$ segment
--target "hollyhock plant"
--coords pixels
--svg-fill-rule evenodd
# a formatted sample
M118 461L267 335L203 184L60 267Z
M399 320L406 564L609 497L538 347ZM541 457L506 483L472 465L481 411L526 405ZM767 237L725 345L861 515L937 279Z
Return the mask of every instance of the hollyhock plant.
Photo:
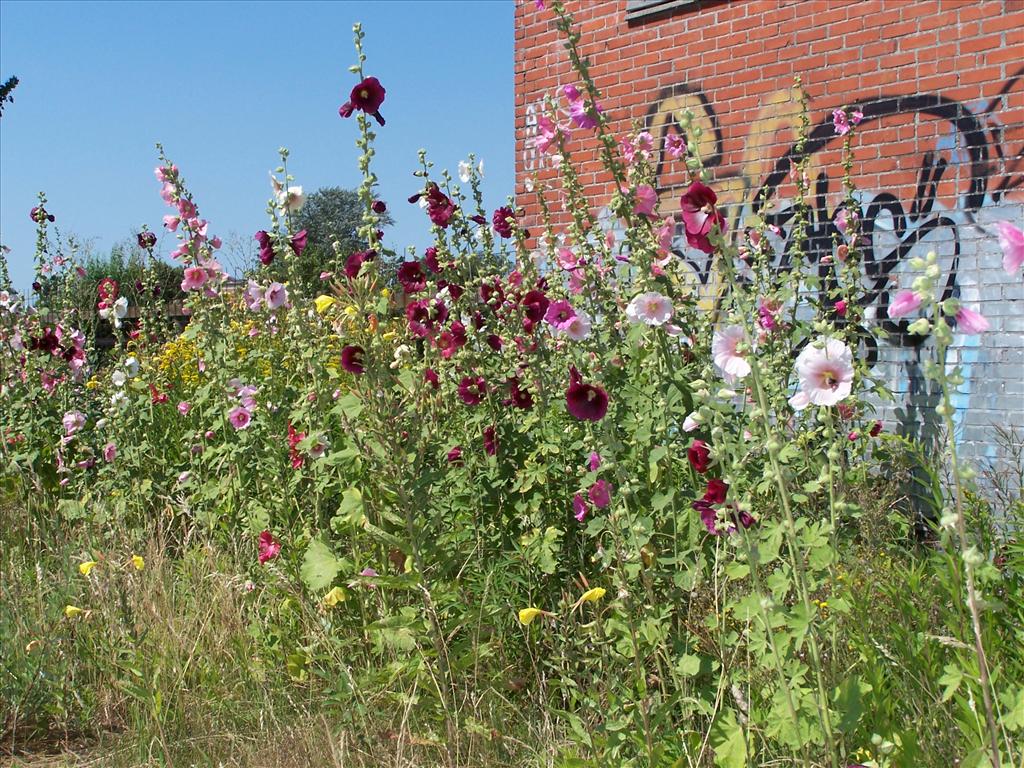
M446 455L447 460L449 463L457 466L462 464L462 458L463 450L461 446L455 446L448 451Z
M900 290L895 296L888 306L887 314L890 319L896 319L901 318L915 311L921 306L922 298L916 291L910 290Z
M359 83L352 89L349 101L339 108L339 114L346 118L351 116L356 109L373 117L381 126L385 126L385 120L380 114L379 110L385 99L386 90L376 77L367 77Z
M609 506L611 502L611 496L612 486L606 479L599 479L592 485L588 491L588 497L591 503L598 509L603 509Z
M461 380L458 389L458 393L461 400L466 404L472 406L478 405L483 399L487 392L486 381L481 377L464 376Z
M205 286L208 280L208 275L206 269L198 266L186 267L184 273L184 277L181 283L181 289L184 291L200 290Z
M397 272L397 278L406 294L411 295L421 292L426 288L426 279L419 262L415 261L406 261L399 268Z
M271 282L264 295L264 300L268 308L272 310L276 310L288 303L288 293L286 287L282 284L278 282Z
M965 306L961 306L957 311L955 315L958 330L966 334L979 334L988 330L990 326L989 321L980 313Z
M228 414L229 423L237 430L244 430L250 426L252 419L251 411L245 407L240 405L233 408Z
M494 211L492 219L492 224L496 233L503 238L508 238L512 237L513 231L513 226L516 220L514 211L509 207L505 206L499 208Z
M555 329L560 330L564 330L576 315L576 312L572 306L567 300L559 299L549 304L544 316L544 320Z
M353 345L346 345L343 349L341 353L340 363L343 370L355 374L363 374L365 370L363 362L364 351L361 346Z
M265 530L260 533L258 540L258 561L262 565L279 556L282 546L280 542L276 540L269 530Z
M844 342L835 338L819 338L814 342L805 346L796 359L795 367L799 380L799 391L789 400L795 410L802 410L809 405L832 406L851 395L854 372L852 351Z
M540 115L537 119L537 135L531 140L534 148L540 153L546 153L549 148L554 144L556 144L560 131L555 122L545 115Z
M601 420L606 414L608 406L608 395L601 387L589 384L584 384L580 374L574 365L570 369L570 384L566 391L566 403L569 413L577 419L596 422Z
M687 457L691 466L697 473L702 474L706 473L710 467L710 450L704 441L699 439L693 441L689 447L687 453Z
M724 216L716 209L717 195L711 188L698 181L694 181L680 200L687 241L690 246L709 254L713 252L713 248L708 237L715 227L724 233L726 227Z
M741 325L731 325L720 331L714 331L712 342L712 354L715 365L729 382L746 377L751 371L751 367L746 357L748 352L740 348L747 344L745 331Z
M657 292L647 292L638 295L632 299L626 309L626 316L631 323L643 323L649 326L662 326L671 319L674 311L672 303L668 298Z
M432 182L428 186L426 194L428 216L432 223L442 228L448 228L456 209L454 202L445 194L440 189L436 183Z
M1024 264L1024 231L1007 221L1000 221L995 224L999 232L998 239L1003 255L1002 265L1005 272L1010 275L1021 269Z

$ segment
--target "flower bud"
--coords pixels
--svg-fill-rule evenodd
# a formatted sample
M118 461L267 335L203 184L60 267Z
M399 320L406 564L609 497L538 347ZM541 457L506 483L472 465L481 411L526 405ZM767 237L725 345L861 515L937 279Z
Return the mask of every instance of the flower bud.
M920 318L909 325L908 332L913 335L928 335L931 329L931 326L929 322L926 318Z

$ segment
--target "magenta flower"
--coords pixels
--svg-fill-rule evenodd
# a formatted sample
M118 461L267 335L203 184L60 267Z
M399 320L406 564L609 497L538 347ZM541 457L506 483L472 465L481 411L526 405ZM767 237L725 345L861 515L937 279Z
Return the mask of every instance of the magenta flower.
M676 160L686 152L686 143L679 134L669 134L665 140L665 150Z
M598 479L590 488L588 492L588 496L591 502L596 508L601 509L608 507L611 502L611 485L606 479Z
M431 385L434 389L438 389L440 385L438 374L433 369L427 368L424 373L424 380Z
M465 376L460 382L458 389L458 393L461 400L467 405L474 406L481 402L486 394L487 389L485 380L481 377L475 377Z
M463 451L461 446L454 446L447 454L447 460L449 463L457 466L462 464L462 455Z
M181 288L184 291L199 290L205 285L208 279L208 274L205 268L195 266L185 268Z
M341 355L341 367L346 371L355 374L363 374L365 369L363 362L364 351L362 347L355 345L348 345L343 348Z
M532 394L527 390L523 389L518 378L512 378L507 381L509 388L509 396L503 403L523 410L527 410L531 409L534 403Z
M489 426L485 428L483 435L483 443L486 454L492 456L496 455L498 448L498 441L495 426Z
M579 522L583 522L588 511L589 511L589 507L584 497L579 493L575 493L573 500L574 518Z
M913 290L902 290L897 293L888 307L888 318L895 319L901 318L919 308L922 302L921 296Z
M229 421L236 430L241 430L245 429L251 424L252 418L251 412L245 406L237 406L229 412L228 417Z
M689 462L695 471L700 474L707 472L710 466L710 450L704 440L694 440L689 447L687 451L687 455Z
M272 243L270 236L266 231L260 230L254 236L260 246L259 259L262 264L266 266L270 265L274 259L274 253Z
M385 125L385 121L378 111L385 98L385 89L376 77L368 77L356 85L351 92L349 101L342 105L339 109L339 114L345 118L350 117L356 109L374 117L381 126Z
M454 355L457 350L466 344L466 330L464 325L458 321L453 321L449 330L442 331L438 336L435 343L441 354L442 358L449 359Z
M409 303L406 307L406 315L410 332L417 336L424 338L431 335L437 325L442 323L448 318L448 311L444 302L437 300L430 302L425 299Z
M553 327L559 330L565 329L576 316L576 312L572 306L567 300L560 299L549 304L544 316L544 320Z
M432 223L443 228L447 228L455 212L456 208L452 200L442 192L436 183L430 182L426 194L428 216Z
M280 554L282 546L280 542L276 540L269 530L265 530L259 535L258 542L258 560L261 565L275 558Z
M521 302L526 318L534 323L538 323L544 318L550 303L544 292L540 290L531 290L524 295Z
M304 229L293 235L291 239L291 246L296 255L297 256L301 256L307 245L308 237L308 231Z
M989 329L990 325L988 320L978 312L962 305L955 314L958 331L970 335L983 333Z
M411 295L421 292L426 288L426 279L418 261L406 261L399 268L397 272L397 279L401 283L406 294Z
M431 273L438 274L441 270L441 268L437 258L437 249L434 247L427 247L424 252L424 263Z
M606 414L608 405L608 395L601 387L583 383L578 371L573 365L570 369L570 384L566 391L566 403L569 413L577 419L596 422L601 420Z
M729 486L722 480L718 478L712 478L707 483L704 501L714 504L719 504L725 502Z
M30 216L33 221L37 223L42 223L43 221L54 222L56 218L51 214L50 214L41 206L31 208Z
M597 470L601 465L601 459L600 455L596 452L591 452L588 459L588 467L592 472Z
M845 317L847 312L847 302L844 300L839 300L835 303L834 307L836 314L840 317Z
M1019 228L1006 221L996 222L996 226L999 231L999 241L1003 254L1002 264L1005 272L1010 275L1019 270L1024 262L1024 232Z
M191 404L187 401L182 401L177 404L177 409L182 416L187 415L191 408Z
M375 250L370 250L366 251L358 251L353 253L346 259L345 268L345 273L348 278L355 279L359 275L361 268L364 263L375 259L377 254Z
M505 238L510 238L513 232L512 227L516 220L514 211L510 207L504 206L495 210L492 217L492 224L496 233Z
M725 229L725 218L716 208L717 195L711 188L698 181L694 181L680 200L687 240L690 246L709 254L713 252L713 247L710 242L709 236L716 225L722 233Z
M647 184L642 184L637 188L635 193L636 201L634 205L633 212L636 214L651 218L655 218L654 209L658 201L658 197L656 192L652 186Z

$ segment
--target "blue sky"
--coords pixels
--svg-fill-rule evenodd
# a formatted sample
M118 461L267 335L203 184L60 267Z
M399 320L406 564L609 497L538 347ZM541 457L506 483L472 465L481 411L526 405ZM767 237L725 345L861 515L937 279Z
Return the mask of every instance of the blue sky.
M366 34L367 74L377 76L388 90L382 110L388 125L379 129L375 167L396 223L384 240L393 247L427 244L429 223L424 213L405 199L421 185L413 176L419 148L426 148L436 167L455 168L470 151L485 161L486 203L493 209L514 191L513 6L511 0L331 2L110 2L10 2L0 2L0 79L16 75L22 81L0 119L0 241L13 250L8 256L16 288L31 283L35 235L29 215L37 192L44 189L57 225L104 252L146 223L157 232L166 209L153 174L158 140L181 170L214 234L248 239L266 223L265 205L271 193L267 172L278 165L277 147L290 148L289 170L308 193L322 186L357 186L356 122L339 118L337 110L356 81L347 67L354 62L351 26L361 20ZM158 249L166 255L174 246L173 235L163 235Z

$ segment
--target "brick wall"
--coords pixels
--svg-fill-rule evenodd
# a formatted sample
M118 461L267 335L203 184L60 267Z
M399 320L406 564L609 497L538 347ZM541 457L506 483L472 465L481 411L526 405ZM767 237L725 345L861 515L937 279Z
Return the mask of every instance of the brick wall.
M777 163L792 147L800 114L792 86L799 75L811 104L813 178L817 178L814 223L827 243L842 196L837 140L830 121L833 108L856 105L866 114L855 143L855 171L865 229L872 232L864 254L871 272L865 321L898 330L884 319L891 289L909 286L909 259L935 249L950 277L947 292L980 309L993 324L989 332L972 338L957 334L954 354L968 373L958 411L961 444L974 456L997 458L991 425L1024 427L1024 290L1021 278L1003 273L994 221L1024 222L1024 0L704 0L679 6L653 18L628 21L626 1L566 0L582 34L581 51L587 58L617 135L639 125L652 133L658 157L658 183L662 212L678 212L678 197L689 180L683 163L663 151L665 135L683 132L677 119L688 108L704 129L700 149L733 232L750 218L754 196L767 186L783 225L792 190L785 173L773 174ZM538 207L526 181L552 179L557 174L549 156L539 154L529 145L546 95L559 96L561 86L575 82L550 10L538 10L534 0L518 0L516 15L516 155L518 199L535 225ZM927 351L902 334L878 343L876 371L901 395L896 406L883 411L890 422L909 433L920 433L934 404L919 370ZM611 188L597 160L591 131L576 131L570 144L574 158L584 161L582 177L605 200ZM718 288L712 263L677 237L677 252L704 298Z

